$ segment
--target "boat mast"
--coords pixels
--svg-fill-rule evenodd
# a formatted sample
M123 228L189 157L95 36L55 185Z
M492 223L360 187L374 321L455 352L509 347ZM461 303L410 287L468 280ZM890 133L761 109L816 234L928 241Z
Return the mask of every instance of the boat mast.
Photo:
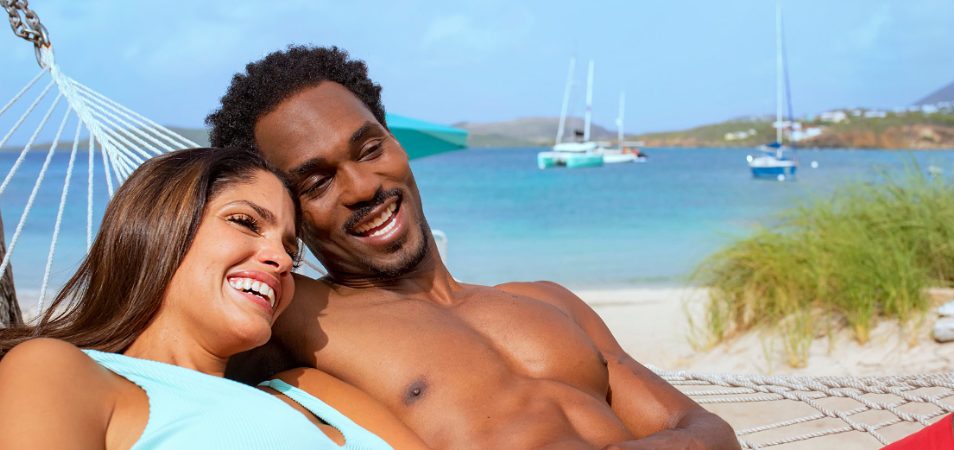
M571 58L570 60L568 73L566 81L561 113L556 137L555 144L560 144L564 135L566 119L568 111L568 107L573 81L573 75L575 68L575 58Z
M783 136L783 98L784 82L783 78L784 64L782 44L782 17L781 0L776 0L776 96L776 119L775 123L776 131L776 141L781 147Z
M590 59L588 67L587 87L586 98L586 105L584 127L584 134L583 138L584 142L589 142L590 140L591 117L592 113L592 91L593 87L594 65L594 61Z
M624 146L623 145L624 134L623 129L624 114L625 98L625 92L621 90L619 101L619 109L617 121L618 137L618 146L620 151L622 151Z
M784 85L785 103L787 115L786 117L790 127L794 125L794 116L791 95L791 91L787 53L784 35L785 34L783 13L779 12L779 40L781 43L780 48L783 64L782 63Z

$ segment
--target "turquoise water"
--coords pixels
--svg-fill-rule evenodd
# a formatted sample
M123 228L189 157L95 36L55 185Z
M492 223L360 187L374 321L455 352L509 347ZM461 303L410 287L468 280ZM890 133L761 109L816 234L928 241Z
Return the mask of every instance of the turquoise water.
M820 150L798 152L801 166L796 182L752 180L745 161L748 149L649 149L649 163L612 165L600 168L538 170L535 165L536 149L467 150L412 162L432 229L442 229L449 237L448 265L458 279L489 284L513 280L554 280L576 287L610 286L640 284L668 285L681 284L702 259L733 239L747 234L761 222L769 225L780 210L799 201L828 194L847 180L870 179L881 170L900 173L915 160L924 167L935 165L954 175L954 151L925 152ZM818 169L810 169L810 161L818 161Z
M745 164L746 149L651 149L649 163L605 166L601 168L537 170L536 149L463 150L412 161L431 227L445 232L449 238L447 264L460 280L489 284L513 280L553 280L575 287L681 284L703 258L731 240L749 233L758 223L770 223L775 213L797 202L826 195L848 180L871 179L877 171L901 172L913 161L942 168L949 175L954 174L954 151L916 152L827 150L800 151L801 168L796 182L753 181ZM35 291L40 286L69 154L57 154L12 258L18 291ZM51 278L57 288L72 273L85 250L86 192L86 153L79 154ZM7 243L11 238L45 156L39 152L29 155L0 201ZM106 188L99 165L96 173L94 213L98 219L104 209ZM5 175L16 158L16 154L0 154L0 174ZM810 161L818 161L819 169L810 169Z

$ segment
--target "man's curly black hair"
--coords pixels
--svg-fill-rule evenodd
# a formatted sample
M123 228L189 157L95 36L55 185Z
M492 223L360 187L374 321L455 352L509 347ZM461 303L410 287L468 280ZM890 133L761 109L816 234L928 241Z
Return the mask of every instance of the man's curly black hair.
M274 109L281 102L305 88L315 86L324 81L331 81L343 85L365 104L378 121L386 128L385 111L381 101L381 87L368 78L366 64L360 60L349 59L347 51L334 47L290 46L285 50L271 53L260 60L247 64L244 72L235 74L227 91L221 99L221 108L207 116L205 122L211 129L210 136L211 146L222 148L229 147L255 149L254 126L261 117Z

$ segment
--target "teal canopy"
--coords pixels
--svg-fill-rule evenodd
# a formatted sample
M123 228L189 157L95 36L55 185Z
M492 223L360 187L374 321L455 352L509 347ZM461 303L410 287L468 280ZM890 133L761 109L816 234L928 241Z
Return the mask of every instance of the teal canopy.
M386 114L387 127L407 152L410 159L420 158L444 152L466 148L468 134L466 130L451 127L393 114Z

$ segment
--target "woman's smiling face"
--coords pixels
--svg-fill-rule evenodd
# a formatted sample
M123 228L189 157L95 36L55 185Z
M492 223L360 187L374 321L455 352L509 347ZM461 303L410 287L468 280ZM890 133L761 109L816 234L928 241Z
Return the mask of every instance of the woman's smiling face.
M273 322L288 306L295 292L291 272L298 248L295 226L295 209L289 193L278 177L264 171L256 171L250 178L225 186L208 202L192 243L166 290L162 308L164 313L172 314L182 326L181 332L189 335L209 351L233 354L262 345L269 339Z

